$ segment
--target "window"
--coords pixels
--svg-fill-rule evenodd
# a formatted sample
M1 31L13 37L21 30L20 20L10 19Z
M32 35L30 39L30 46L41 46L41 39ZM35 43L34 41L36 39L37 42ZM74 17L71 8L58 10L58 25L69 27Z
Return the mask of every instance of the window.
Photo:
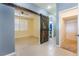
M19 20L17 17L15 20L15 31L19 31L20 27L19 29L20 25Z
M15 23L15 31L26 31L27 29L27 19L21 18L21 19L17 17L16 16Z
M18 30L22 31L26 31L27 29L27 20L25 19L21 19L19 22L20 27L19 25L19 27L20 29Z

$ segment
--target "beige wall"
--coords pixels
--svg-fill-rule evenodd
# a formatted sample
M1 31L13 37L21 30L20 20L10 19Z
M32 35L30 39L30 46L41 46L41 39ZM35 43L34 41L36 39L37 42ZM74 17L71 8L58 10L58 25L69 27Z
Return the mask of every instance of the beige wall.
M26 19L25 17L26 21L27 19L27 23L28 27L27 25L27 30L25 31L16 31L15 34L15 38L27 37L32 36L37 38L40 39L40 16L27 11L25 11L31 16ZM23 18L24 17L21 18L20 16L21 21ZM20 10L19 9L19 11L20 11ZM24 11L24 10L23 9L23 11ZM32 15L30 15L30 14L31 14ZM16 18L17 18L17 17L16 16Z
M34 26L33 31L33 35L36 37L40 38L40 16L39 16L36 15L36 16L33 20L34 25L33 23Z

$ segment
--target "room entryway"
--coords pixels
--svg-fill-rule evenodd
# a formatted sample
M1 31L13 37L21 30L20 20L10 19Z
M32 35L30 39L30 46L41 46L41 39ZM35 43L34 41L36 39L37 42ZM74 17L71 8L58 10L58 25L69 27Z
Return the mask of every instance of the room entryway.
M76 8L77 7L73 8L66 10L60 12L60 22L59 20L60 24L59 22L60 29L59 27L60 30L59 31L60 35L59 33L60 41L60 47L69 51L76 54L77 56L77 40L78 34L77 36L78 29L77 31L78 27L78 16L77 18L78 12L77 14L78 9Z
M73 16L64 18L63 17L64 23L65 28L64 26L65 29L62 30L64 30L63 34L64 32L64 38L62 43L61 46L63 48L75 53L77 53L77 16Z

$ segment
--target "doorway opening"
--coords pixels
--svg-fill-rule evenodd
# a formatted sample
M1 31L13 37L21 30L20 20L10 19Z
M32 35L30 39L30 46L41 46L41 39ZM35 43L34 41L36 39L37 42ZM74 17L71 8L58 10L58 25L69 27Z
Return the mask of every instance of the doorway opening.
M40 44L40 16L31 12L30 11L19 8L16 8L15 13L15 43L16 53L18 53L17 55L19 55L19 53L22 49L23 51L23 47L27 46L26 45L30 46L31 45L35 45Z
M76 7L72 8L71 8L61 11L59 14L59 19L60 17L59 24L59 47L60 47L70 52L75 54L76 56L77 54L77 43L78 45L77 41L78 37L77 39L78 34L77 36L78 32L77 34L78 30L77 31L78 27L78 8Z
M67 17L63 18L64 23L63 26L63 40L61 46L61 47L70 51L74 53L77 53L77 36L76 38L77 32L77 16L69 16L71 17Z

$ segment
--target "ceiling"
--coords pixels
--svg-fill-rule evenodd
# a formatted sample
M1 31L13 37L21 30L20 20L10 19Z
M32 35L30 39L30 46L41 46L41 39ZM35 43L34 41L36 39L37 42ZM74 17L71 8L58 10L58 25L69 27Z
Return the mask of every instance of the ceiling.
M56 15L56 4L54 3L33 3L36 5L41 8L45 9L51 14ZM49 7L48 8L48 6L49 6Z

